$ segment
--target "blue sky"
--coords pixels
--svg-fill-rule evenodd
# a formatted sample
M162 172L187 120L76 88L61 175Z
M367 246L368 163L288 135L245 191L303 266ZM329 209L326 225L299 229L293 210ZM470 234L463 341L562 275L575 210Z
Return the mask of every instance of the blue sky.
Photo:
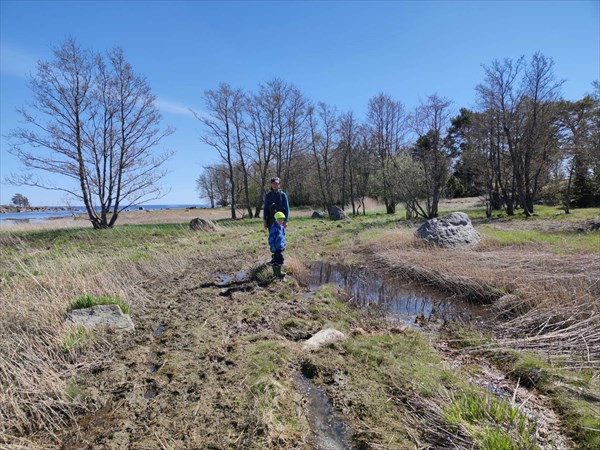
M9 153L5 135L19 123L16 109L31 100L26 77L35 70L36 61L50 59L52 47L60 45L69 34L83 47L101 51L120 45L135 70L147 77L162 113L164 123L177 129L160 145L176 153L168 164L170 173L164 182L172 191L158 203L171 204L200 203L194 184L204 165L218 162L217 153L200 143L201 125L187 109L203 110L202 92L224 82L251 91L276 76L299 87L310 100L327 102L342 111L353 110L362 120L370 98L383 92L402 102L409 111L432 92L453 99L455 109L475 106L475 86L483 80L482 64L488 64L495 59L529 57L538 50L554 59L556 77L567 80L562 90L565 99L576 100L591 91L591 81L600 78L600 1L371 1L297 2L103 1L0 1L1 78L0 83L1 105L0 180L21 167ZM64 194L2 183L0 187L0 204L7 204L16 192L26 195L33 205L65 204Z

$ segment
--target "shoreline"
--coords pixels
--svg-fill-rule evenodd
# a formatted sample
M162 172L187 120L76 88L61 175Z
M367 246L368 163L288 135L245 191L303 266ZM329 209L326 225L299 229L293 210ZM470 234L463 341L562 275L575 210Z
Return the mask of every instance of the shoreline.
M121 212L115 226L176 223L187 223L196 217L211 220L226 219L231 217L231 210L227 208L197 208L184 207L180 209L143 209L129 210ZM43 218L3 218L0 214L0 232L29 231L48 229L91 227L87 214L78 211L72 215Z
M53 206L23 207L8 205L0 205L0 214L8 214L31 213L43 212L66 211L77 211L76 207L62 206Z

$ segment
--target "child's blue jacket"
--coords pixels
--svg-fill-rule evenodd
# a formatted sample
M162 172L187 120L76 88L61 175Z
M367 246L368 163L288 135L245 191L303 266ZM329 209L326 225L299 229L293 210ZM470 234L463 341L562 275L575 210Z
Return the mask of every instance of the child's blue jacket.
M269 227L269 238L268 240L271 252L273 253L278 252L282 252L286 247L285 228L281 225L275 222Z

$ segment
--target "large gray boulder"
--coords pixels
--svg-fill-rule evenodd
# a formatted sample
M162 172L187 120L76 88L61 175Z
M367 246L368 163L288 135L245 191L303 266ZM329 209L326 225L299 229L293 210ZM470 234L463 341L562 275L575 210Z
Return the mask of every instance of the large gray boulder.
M314 335L303 344L303 349L308 350L317 350L322 346L330 343L344 340L346 337L343 333L337 330L333 329L325 329L320 331Z
M333 205L335 206L332 206L328 207L328 212L330 220L335 220L333 221L342 220L347 220L348 218L344 211L338 206Z
M200 218L195 218L190 221L189 226L191 230L196 231L200 231L207 232L216 231L217 227L212 221Z
M461 212L454 212L440 219L435 218L428 220L417 229L415 233L416 237L431 242L435 243L443 247L452 248L456 248L467 247L477 245L480 241L480 235L473 227L470 220L466 214Z
M88 308L78 309L70 311L67 316L66 322L75 325L81 325L85 327L94 329L99 328L108 328L121 331L134 331L135 328L130 316L123 313L118 305L114 304L109 304L105 305L98 305Z

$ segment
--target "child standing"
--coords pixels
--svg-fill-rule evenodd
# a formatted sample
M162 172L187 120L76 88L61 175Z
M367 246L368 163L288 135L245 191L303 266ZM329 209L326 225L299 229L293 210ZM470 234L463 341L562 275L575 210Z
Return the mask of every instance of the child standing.
M274 214L274 220L269 229L269 236L268 241L272 254L273 272L276 277L281 278L285 275L281 271L281 267L284 262L284 258L283 253L286 247L285 230L284 224L286 217L284 213L279 211Z

